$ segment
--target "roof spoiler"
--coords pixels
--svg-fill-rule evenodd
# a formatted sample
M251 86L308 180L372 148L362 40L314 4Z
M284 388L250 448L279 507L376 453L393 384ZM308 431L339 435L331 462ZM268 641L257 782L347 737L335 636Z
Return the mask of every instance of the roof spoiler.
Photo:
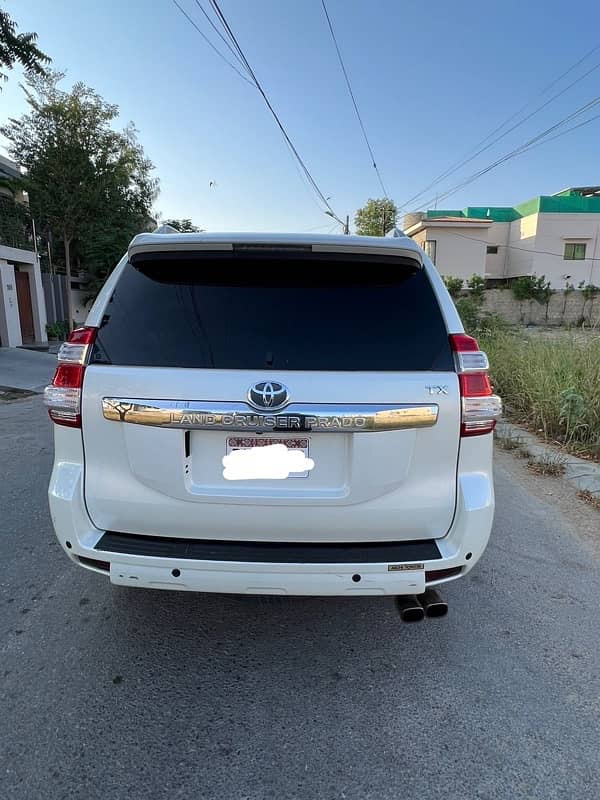
M188 233L183 234L174 230L169 226L162 226L155 233L140 234L133 239L128 248L129 260L163 257L168 253L171 258L191 257L195 254L219 253L223 256L235 252L240 255L273 256L279 254L299 257L320 254L330 254L333 260L341 260L344 256L385 261L390 260L409 262L422 269L422 253L412 240L401 233L395 237L396 241L392 242L389 237L343 236L309 236L300 234ZM404 242L397 241L400 237Z

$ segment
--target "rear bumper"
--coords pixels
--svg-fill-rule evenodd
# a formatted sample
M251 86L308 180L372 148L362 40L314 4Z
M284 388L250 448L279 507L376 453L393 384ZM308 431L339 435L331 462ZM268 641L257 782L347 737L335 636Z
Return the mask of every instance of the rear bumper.
M112 562L110 568L110 579L113 584L149 588L243 594L276 595L306 595L317 596L421 594L425 588L424 571L400 573L387 572L387 565L362 564L326 565L303 564L299 565L279 565L255 563L224 564L209 562L182 565L180 569L175 569L176 578L173 574L173 568L156 565L146 565Z
M70 558L84 567L93 569L94 560L105 566L94 569L108 575L113 584L149 588L228 593L308 595L393 595L420 594L429 586L455 579L469 572L482 555L490 535L494 510L494 496L491 472L459 473L457 506L451 529L444 538L435 540L436 553L413 552L404 557L396 554L391 561L389 553L380 562L358 557L354 560L339 559L317 563L253 560L247 555L236 561L223 558L190 558L188 553L161 555L141 555L137 552L118 552L102 548L107 532L94 527L86 511L83 499L83 469L80 463L56 462L49 487L50 510L57 537ZM453 571L439 578L440 570ZM83 564L79 558L93 561Z

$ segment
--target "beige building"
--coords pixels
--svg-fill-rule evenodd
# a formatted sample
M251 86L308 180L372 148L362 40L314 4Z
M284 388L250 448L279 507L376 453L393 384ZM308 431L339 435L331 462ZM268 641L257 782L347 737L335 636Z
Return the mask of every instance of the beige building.
M46 307L39 259L35 249L32 235L23 213L26 198L20 190L11 184L19 178L20 174L16 165L0 155L0 347L14 347L26 344L43 344L47 342L46 325Z
M577 287L580 283L600 285L600 186L570 188L551 196L541 196L515 207L469 207L462 210L435 210L407 215L404 220L404 232L416 240L430 256L442 275L467 279L476 274L487 279L489 284L526 275L545 276L555 290L564 288L567 282Z

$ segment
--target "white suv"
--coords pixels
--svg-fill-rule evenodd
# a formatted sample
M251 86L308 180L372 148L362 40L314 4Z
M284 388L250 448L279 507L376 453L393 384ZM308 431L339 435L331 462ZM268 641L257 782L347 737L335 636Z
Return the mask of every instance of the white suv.
M120 585L214 592L305 595L393 595L411 619L446 611L433 586L466 574L480 558L488 540L493 519L492 432L502 405L489 384L487 358L465 331L437 270L411 239L267 234L154 234L138 235L96 299L85 324L61 347L56 375L44 395L55 430L55 460L48 493L56 536L71 559Z

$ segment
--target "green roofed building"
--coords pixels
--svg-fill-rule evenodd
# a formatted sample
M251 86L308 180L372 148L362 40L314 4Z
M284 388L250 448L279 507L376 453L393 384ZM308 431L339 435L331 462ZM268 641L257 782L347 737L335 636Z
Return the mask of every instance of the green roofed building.
M514 207L468 207L461 210L429 210L405 215L404 232L416 240L433 260L441 274L465 278L478 274L492 283L525 275L545 275L553 287L560 290L569 282L576 286L581 282L600 285L600 186L569 188L550 196L540 196Z

